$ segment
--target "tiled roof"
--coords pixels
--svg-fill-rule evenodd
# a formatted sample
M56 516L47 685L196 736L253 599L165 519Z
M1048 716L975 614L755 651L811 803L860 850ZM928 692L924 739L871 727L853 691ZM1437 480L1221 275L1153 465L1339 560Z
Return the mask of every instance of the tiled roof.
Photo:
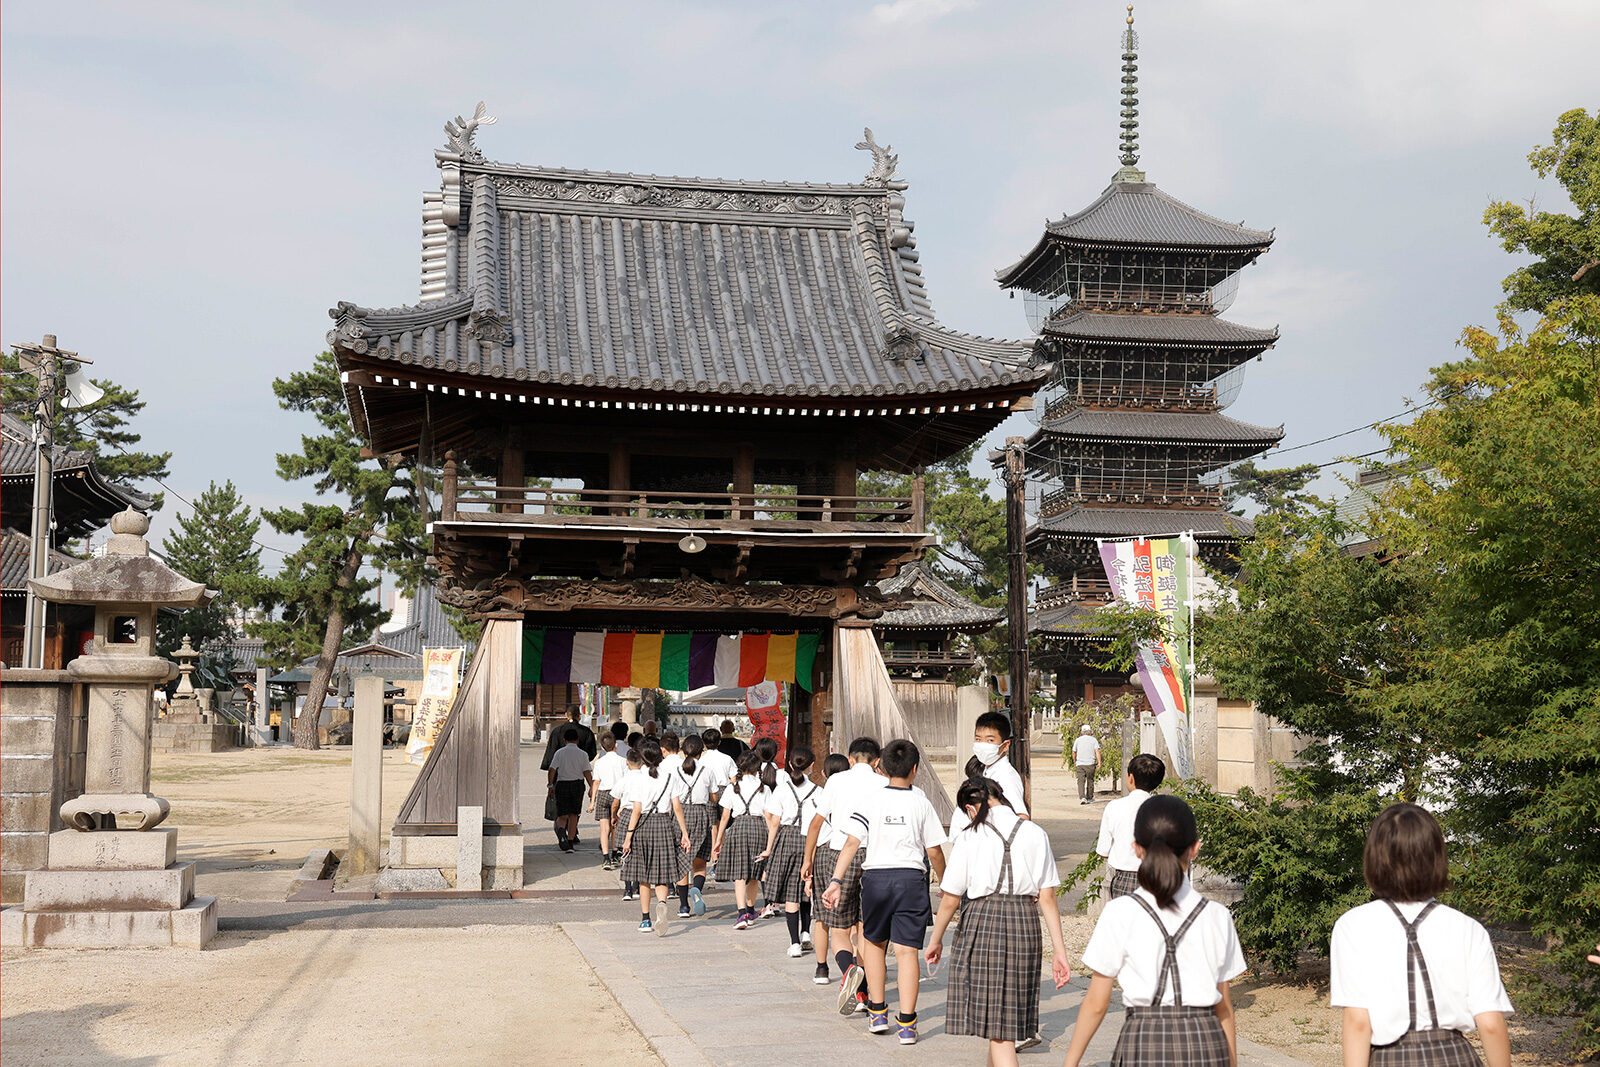
M474 644L462 639L444 612L431 584L424 581L411 600L405 626L392 630L379 629L370 637L372 643L401 656L421 657L425 648L465 648L469 654Z
M957 333L934 319L909 223L901 216L903 183L882 176L863 184L837 185L706 180L504 165L445 154L445 190L429 197L424 272L429 300L413 306L376 310L343 303L331 312L337 323L328 340L344 366L357 359L428 371L571 387L728 397L946 396L984 390L1030 393L1046 371L1027 366L1030 344Z
M1004 616L1004 609L981 607L953 589L923 560L904 565L895 577L878 582L877 588L887 596L909 601L907 608L889 608L875 626L881 630L910 629L947 629L982 632L996 626Z
M1168 195L1151 182L1113 182L1095 201L1082 211L1048 224L1048 233L1086 243L1111 243L1230 250L1264 248L1272 243L1275 234L1218 219Z
M1109 411L1078 408L1041 424L1035 437L1148 443L1247 444L1264 448L1280 440L1284 434L1283 429L1257 426L1216 413L1199 412Z
M1100 605L1081 603L1068 603L1063 605L1038 609L1029 615L1029 633L1047 637L1098 636L1105 633L1105 626L1094 619Z
M27 581L30 576L30 553L31 539L28 535L12 529L0 530L0 593L9 596L25 596L27 589ZM49 557L49 572L53 573L83 561L53 550Z
M1192 531L1201 539L1240 538L1249 537L1254 528L1247 519L1214 509L1197 510L1078 507L1040 520L1033 532L1048 537L1125 537L1152 536Z
M108 480L100 473L90 452L72 450L58 444L53 450L52 460L56 499L57 539L79 537L103 526L114 513L131 507L141 511L150 508L154 498ZM11 486L6 490L7 500L14 505L23 484L31 486L34 478L36 448L30 426L12 414L0 412L0 478Z
M1279 331L1275 328L1263 329L1246 326L1205 314L1119 313L1077 312L1045 323L1041 330L1046 336L1077 341L1101 341L1133 345L1142 344L1180 344L1210 347L1240 347L1264 350L1278 341Z

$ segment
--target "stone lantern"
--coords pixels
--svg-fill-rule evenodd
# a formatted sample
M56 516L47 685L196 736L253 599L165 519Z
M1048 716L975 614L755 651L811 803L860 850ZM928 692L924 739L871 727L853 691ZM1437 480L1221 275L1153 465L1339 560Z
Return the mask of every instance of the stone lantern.
M154 652L157 609L200 607L214 595L149 555L147 516L129 509L113 517L106 554L29 583L38 597L55 602L95 606L93 651L70 662L66 672L86 684L87 706L85 793L61 805L61 820L72 828L50 834L47 868L27 875L23 908L4 911L8 931L29 947L203 946L216 929L214 898L193 898L194 864L176 864L176 830L158 828L170 810L167 801L150 793L151 726L154 713L153 690L178 675L177 667Z

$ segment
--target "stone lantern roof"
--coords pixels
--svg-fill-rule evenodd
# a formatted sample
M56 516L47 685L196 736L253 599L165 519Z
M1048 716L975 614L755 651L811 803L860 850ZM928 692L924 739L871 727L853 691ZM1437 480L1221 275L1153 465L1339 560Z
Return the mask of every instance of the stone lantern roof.
M176 607L196 607L204 605L215 595L201 583L191 581L150 555L149 545L143 535L149 531L150 519L142 513L129 509L114 515L110 524L113 533L103 556L87 560L43 578L30 580L29 585L41 599L57 603L150 605Z

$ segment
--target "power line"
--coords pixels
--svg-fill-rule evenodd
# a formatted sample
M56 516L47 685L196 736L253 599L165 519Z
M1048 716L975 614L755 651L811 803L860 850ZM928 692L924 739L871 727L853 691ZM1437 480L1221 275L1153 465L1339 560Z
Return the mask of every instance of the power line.
M194 515L200 518L214 534L220 534L237 532L224 527L219 527L203 517L198 508L193 502L179 493L158 477L147 475L149 479L159 485L165 491L190 508ZM274 552L284 556L290 555L289 551L263 543L252 536L251 543L263 550ZM105 442L125 457L131 458L131 454L114 442Z

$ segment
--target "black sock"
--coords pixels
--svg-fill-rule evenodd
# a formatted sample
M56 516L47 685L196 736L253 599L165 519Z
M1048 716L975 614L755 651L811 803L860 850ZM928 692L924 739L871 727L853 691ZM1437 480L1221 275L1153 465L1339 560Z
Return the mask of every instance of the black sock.
M869 999L867 1003L868 1010L874 1012L885 1012L887 1008L887 1002L874 1003Z
M842 973L847 970L854 964L854 957L852 953L847 950L840 950L835 953L835 960Z
M917 1017L915 1013L907 1013L902 1011L897 1014L897 1020L902 1023L914 1023Z
M689 888L687 884L677 886L677 892L681 905L686 908L689 906Z
M799 912L785 912L785 916L790 938L792 944L797 945L800 943L800 932L801 928Z
M803 929L809 930L812 924L811 911L811 906L809 901L801 901L799 908L800 923Z
M637 895L639 892L639 883L625 882L625 891L630 895Z
M693 879L693 887L703 893L706 880L706 875L695 875Z

